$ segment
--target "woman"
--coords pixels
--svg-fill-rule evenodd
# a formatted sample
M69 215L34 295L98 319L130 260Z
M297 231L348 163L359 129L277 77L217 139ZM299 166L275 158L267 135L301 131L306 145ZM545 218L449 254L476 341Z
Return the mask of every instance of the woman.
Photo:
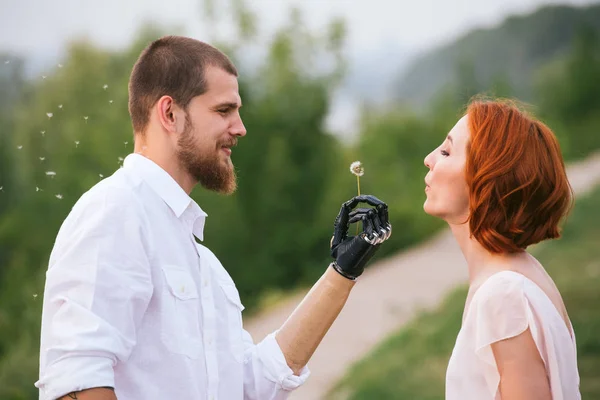
M425 212L445 220L449 225L467 262L469 275L469 288L462 323L448 367L446 379L446 400L580 399L575 336L559 291L540 263L526 251L527 247L538 242L559 237L558 225L569 209L572 197L558 143L550 129L507 102L476 100L470 104L464 117L458 121L443 143L425 158L425 165L430 169L425 178L426 188Z

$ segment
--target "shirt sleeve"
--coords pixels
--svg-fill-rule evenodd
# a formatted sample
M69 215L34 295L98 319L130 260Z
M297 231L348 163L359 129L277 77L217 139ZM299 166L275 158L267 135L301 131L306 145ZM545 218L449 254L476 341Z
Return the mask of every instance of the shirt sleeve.
M300 386L306 381L310 374L309 369L305 366L298 377L287 364L285 357L275 338L276 332L271 333L255 346L249 333L244 330L244 339L246 346L244 361L244 400L282 400L286 399L292 391Z
M496 394L500 379L491 345L503 340L518 336L530 327L535 335L536 328L530 304L524 292L524 279L511 271L493 276L479 288L476 294L477 299L472 306L475 313L475 352L478 358L483 362L482 367L488 389L492 398Z
M101 192L88 193L77 203L59 231L51 257L46 277L42 315L40 361L40 377L36 385L40 390L40 399L55 399L68 393L95 387L115 387L113 368L118 361L126 361L136 343L136 332L151 297L153 288L150 271L147 233L141 207L137 204L135 196L124 189L104 188Z

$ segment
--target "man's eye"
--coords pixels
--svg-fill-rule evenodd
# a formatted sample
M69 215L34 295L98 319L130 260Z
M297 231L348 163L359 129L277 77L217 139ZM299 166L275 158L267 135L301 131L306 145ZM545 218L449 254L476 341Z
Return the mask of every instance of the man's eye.
M449 153L447 151L443 150L441 150L441 154L446 157L447 156L449 156Z
M230 110L228 109L219 109L218 112L221 113L226 113Z

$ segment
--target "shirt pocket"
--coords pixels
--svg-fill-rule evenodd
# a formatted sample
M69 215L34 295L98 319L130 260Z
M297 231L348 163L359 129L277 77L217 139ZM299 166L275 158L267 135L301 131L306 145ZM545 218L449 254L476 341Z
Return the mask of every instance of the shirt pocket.
M239 363L243 362L244 356L243 327L241 312L245 309L241 302L238 290L233 283L219 281L219 285L225 296L226 300L227 327L229 340L229 348L235 360Z
M173 265L165 265L161 267L165 281L165 286L162 292L162 304L161 339L164 344L171 352L183 355L196 360L200 356L202 349L202 344L200 332L200 316L199 311L200 303L197 288L191 274L181 267Z

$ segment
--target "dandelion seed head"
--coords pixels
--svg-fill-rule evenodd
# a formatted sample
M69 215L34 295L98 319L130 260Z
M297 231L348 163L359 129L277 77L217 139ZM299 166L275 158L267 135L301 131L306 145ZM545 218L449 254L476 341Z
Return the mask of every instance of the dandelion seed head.
M359 161L354 161L350 166L350 172L355 175L360 177L364 175L364 169L361 162Z
M53 113L47 113L45 114L49 117L47 118L52 118L53 117Z

